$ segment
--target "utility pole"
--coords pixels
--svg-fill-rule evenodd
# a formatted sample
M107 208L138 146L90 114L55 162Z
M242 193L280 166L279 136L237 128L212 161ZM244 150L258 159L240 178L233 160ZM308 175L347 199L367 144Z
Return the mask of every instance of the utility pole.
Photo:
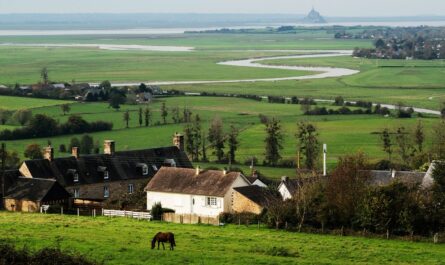
M3 208L5 193L5 172L6 154L6 148L5 143L2 143L1 146L1 184L2 200L0 204L1 207Z
M327 160L326 162L327 158L327 144L323 144L323 176L326 176L327 174Z

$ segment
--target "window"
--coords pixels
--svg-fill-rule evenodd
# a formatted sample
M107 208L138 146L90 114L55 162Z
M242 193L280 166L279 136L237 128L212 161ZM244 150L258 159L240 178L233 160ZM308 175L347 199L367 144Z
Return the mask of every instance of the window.
M74 190L74 198L79 198L80 194L80 192L78 188L77 188L75 189Z
M104 189L104 198L108 198L109 196L109 187L105 186Z
M217 198L215 197L207 197L207 206L217 206Z
M79 182L79 175L76 171L73 175L73 181L75 182Z
M142 175L144 176L148 175L148 166L144 164L142 167Z
M109 179L109 172L108 171L104 171L103 173L104 175L104 179Z
M134 192L134 184L129 184L128 187L128 192L129 194L133 194Z

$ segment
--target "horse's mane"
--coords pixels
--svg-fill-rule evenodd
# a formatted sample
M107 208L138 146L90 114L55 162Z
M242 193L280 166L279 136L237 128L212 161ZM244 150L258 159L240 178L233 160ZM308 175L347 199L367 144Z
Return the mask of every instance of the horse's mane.
M153 237L152 242L152 244L155 244L157 239L158 235L162 233L160 232L159 232Z

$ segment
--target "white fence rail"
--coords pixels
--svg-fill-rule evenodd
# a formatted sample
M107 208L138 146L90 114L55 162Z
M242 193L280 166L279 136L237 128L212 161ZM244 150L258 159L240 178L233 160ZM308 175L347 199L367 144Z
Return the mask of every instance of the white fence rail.
M103 216L112 217L122 217L133 218L138 219L151 220L152 216L150 213L144 212L123 211L119 210L108 210L104 209L102 210L102 214Z

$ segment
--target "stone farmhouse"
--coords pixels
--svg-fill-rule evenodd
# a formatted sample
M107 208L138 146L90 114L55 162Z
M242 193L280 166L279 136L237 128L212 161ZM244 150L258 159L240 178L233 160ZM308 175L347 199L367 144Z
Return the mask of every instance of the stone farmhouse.
M54 149L48 146L44 151L44 159L26 160L19 168L20 175L26 178L55 180L70 193L74 200L74 205L91 206L104 206L118 208L126 208L123 198L138 191L143 195L143 190L149 180L163 167L172 167L193 168L187 156L182 150L183 136L175 135L174 146L149 149L126 151L115 151L115 142L110 140L104 141L104 154L80 155L78 148L73 148L71 157L54 158Z
M165 167L158 171L151 181L148 184L145 189L147 193L147 209L149 210L157 203L161 203L163 208L169 208L175 210L176 214L194 215L205 217L216 217L222 213L247 212L260 213L264 207L263 200L258 199L263 193L254 193L263 188L251 183L244 175L238 172L230 172L214 170L206 170L182 168L171 168Z

